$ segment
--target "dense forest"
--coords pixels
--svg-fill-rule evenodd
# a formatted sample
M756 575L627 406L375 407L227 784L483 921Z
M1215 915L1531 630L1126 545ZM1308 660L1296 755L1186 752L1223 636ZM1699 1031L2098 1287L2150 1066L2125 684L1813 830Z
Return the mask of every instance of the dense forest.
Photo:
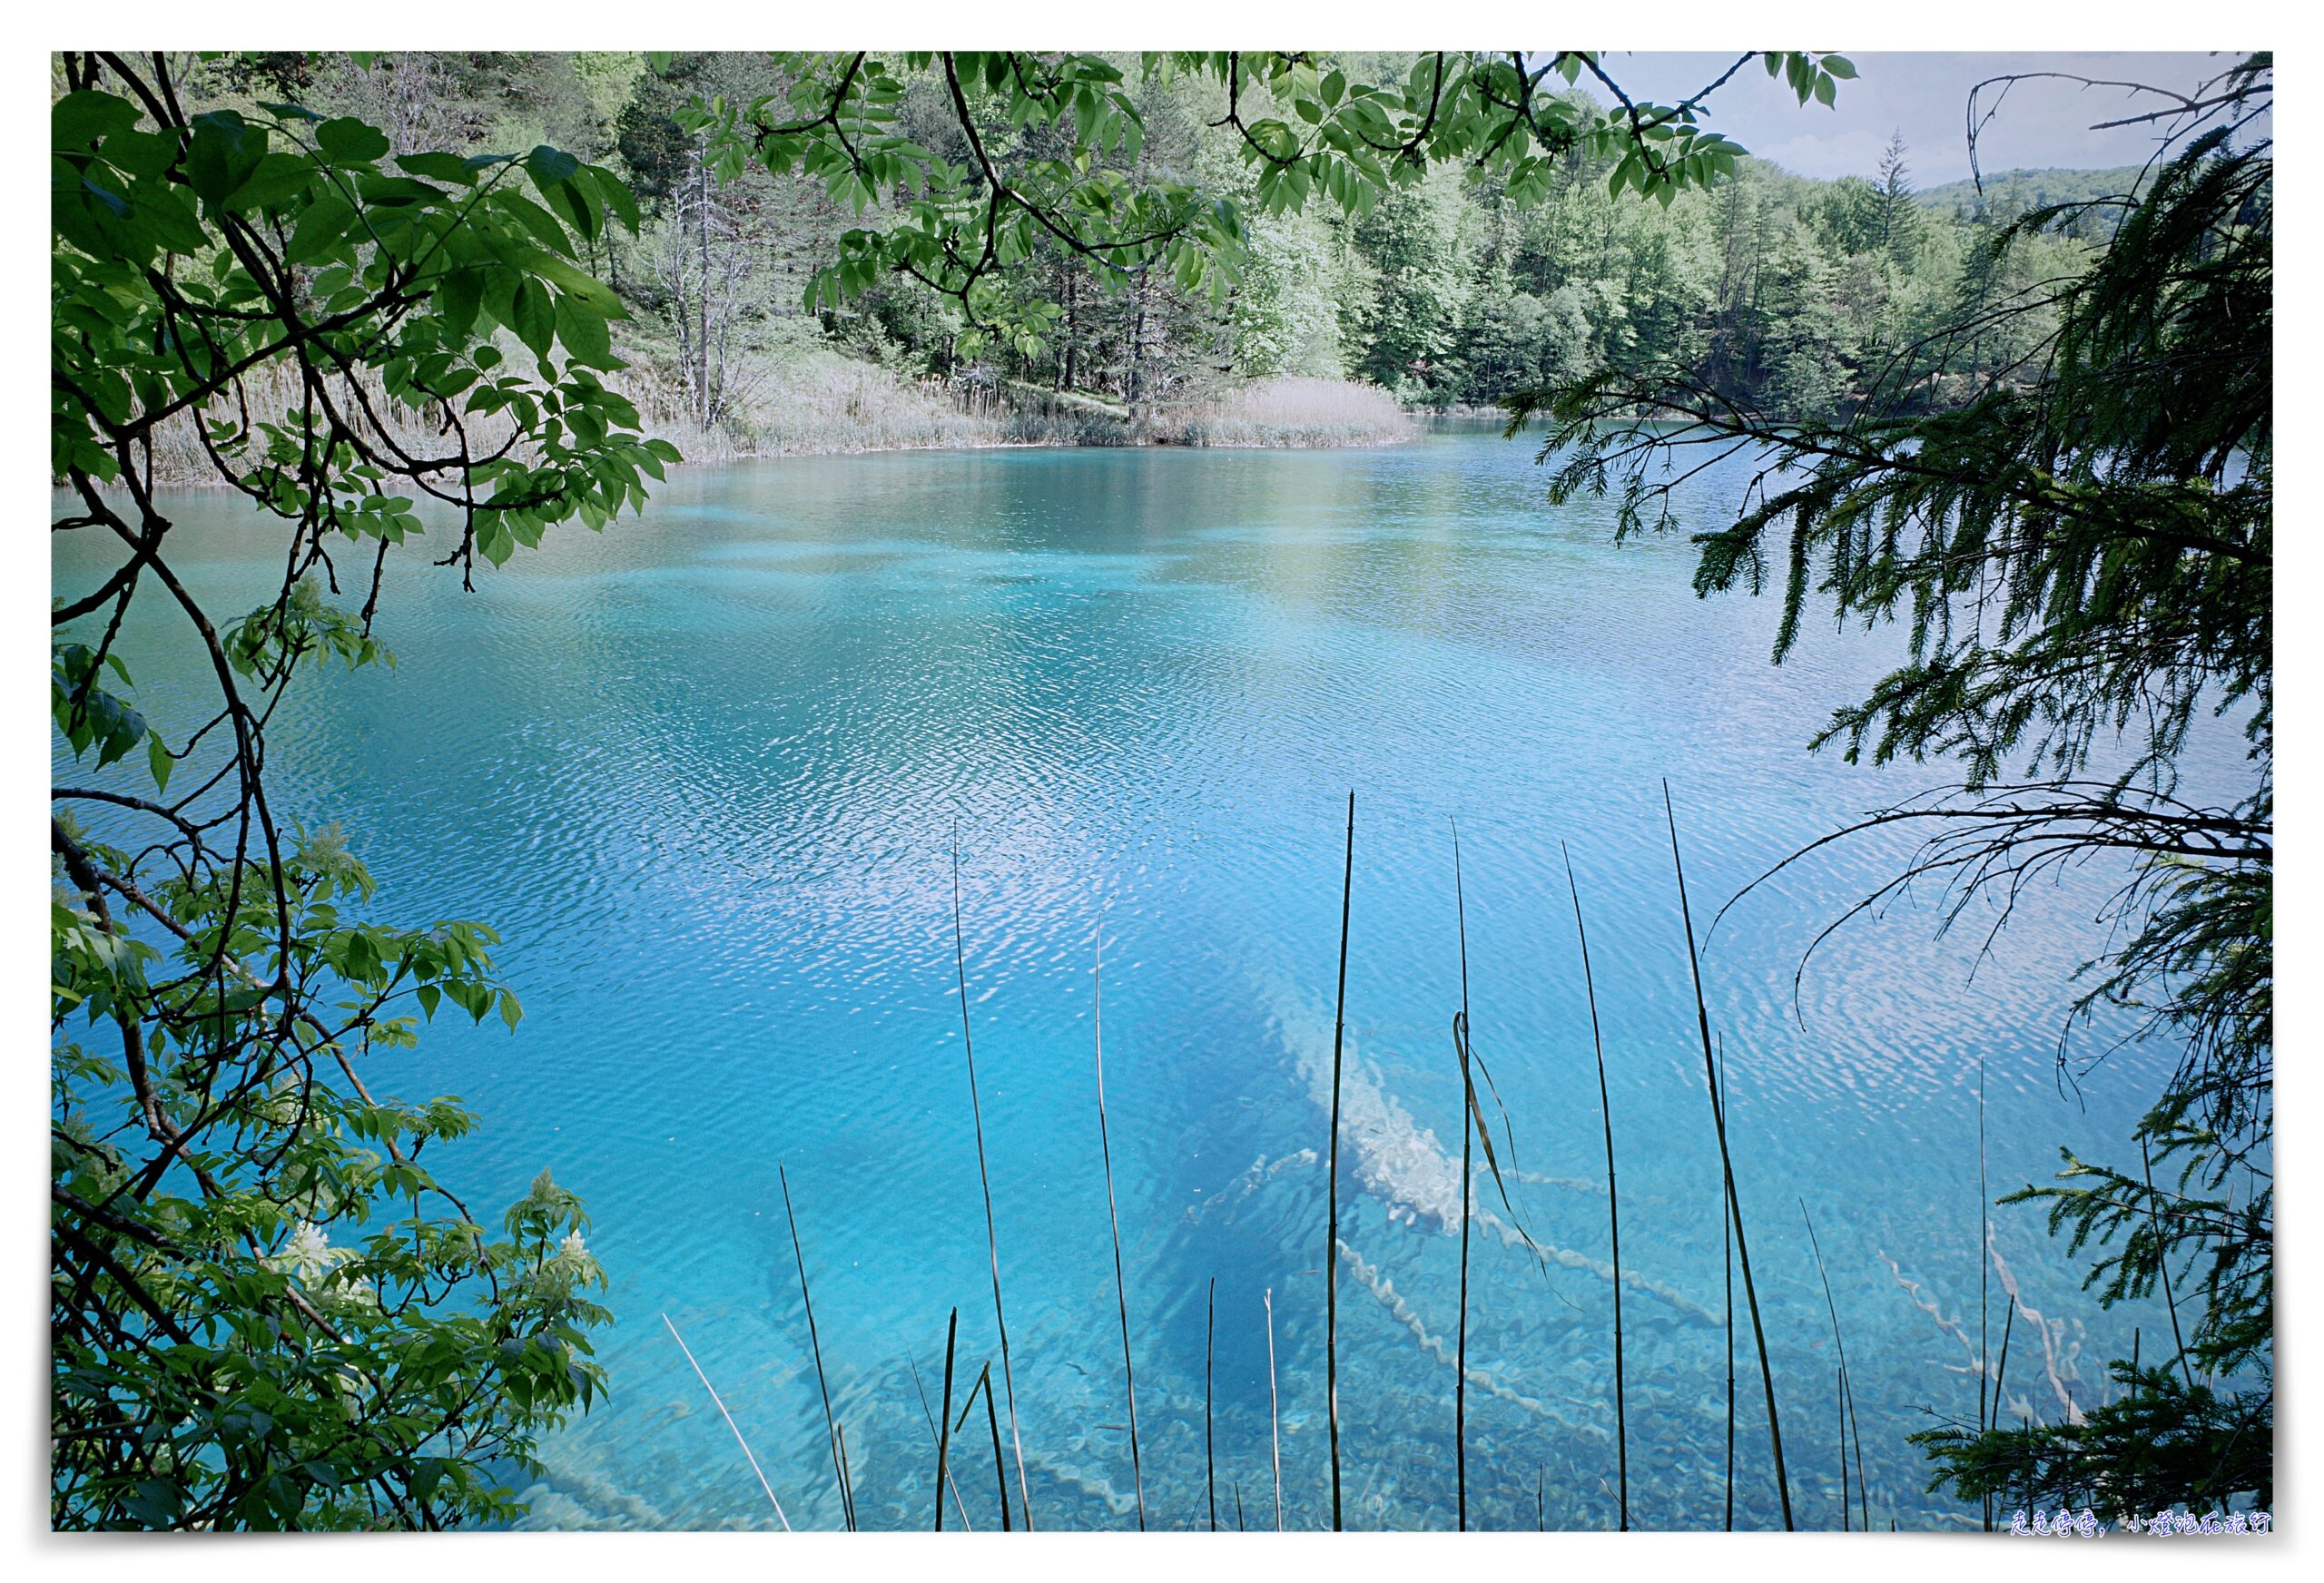
M881 444L880 434L770 435L836 387L860 424L891 416L900 398L939 392L951 407L1086 419L1039 431L1039 438L1098 439L1256 380L1359 380L1421 410L1482 406L1612 363L1689 367L1709 386L1759 410L1804 421L1838 417L1934 331L2083 269L2112 211L2068 212L2034 234L2003 235L2028 208L2122 190L2121 172L2012 172L1919 192L1901 139L1869 176L1812 182L1749 158L1719 187L1666 191L1663 203L1607 203L1611 160L1576 149L1561 157L1550 192L1518 195L1443 163L1356 218L1331 205L1267 213L1225 117L1227 88L1210 76L1128 74L1146 131L1135 173L1237 192L1251 220L1239 278L1222 303L1152 269L1110 291L1088 261L1053 244L1015 270L1013 289L1062 310L1039 344L960 356L958 307L901 278L809 312L804 292L856 217L811 175L773 176L755 165L721 170L704 135L686 130L689 102L722 96L738 103L783 86L766 56L680 54L657 70L637 53L386 54L359 68L343 55L277 53L209 67L201 96L219 103L288 99L375 122L402 152L438 148L494 152L547 143L623 173L645 210L640 235L606 238L601 268L635 312L617 334L632 395L689 454ZM1937 404L2014 364L2054 328L2038 310L2000 317L1921 397ZM901 108L907 134L939 152L960 140L949 105L925 84ZM1351 75L1397 81L1404 57L1357 54L1342 63ZM922 415L915 433L942 444L966 433Z

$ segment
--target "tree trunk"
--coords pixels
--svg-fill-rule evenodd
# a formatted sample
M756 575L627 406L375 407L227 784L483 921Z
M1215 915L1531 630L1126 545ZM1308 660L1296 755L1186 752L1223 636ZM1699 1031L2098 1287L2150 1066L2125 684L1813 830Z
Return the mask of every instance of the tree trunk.
M1146 346L1149 267L1142 264L1137 274L1126 393L1128 421L1134 429L1140 418L1140 406L1144 394L1144 357Z
M700 327L698 338L699 358L696 371L695 403L699 423L706 429L713 418L710 370L711 311L710 307L710 192L706 149L698 150L695 161L697 185L697 231L700 276L699 303Z

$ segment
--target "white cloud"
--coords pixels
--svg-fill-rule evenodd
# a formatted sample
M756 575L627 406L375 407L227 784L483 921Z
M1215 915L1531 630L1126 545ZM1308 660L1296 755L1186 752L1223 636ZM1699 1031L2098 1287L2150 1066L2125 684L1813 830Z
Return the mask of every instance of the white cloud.
M1801 135L1773 143L1749 143L1755 155L1793 172L1829 179L1849 174L1869 175L1875 171L1890 141L1887 135L1859 130L1825 135Z
M1800 174L1821 178L1872 173L1894 131L1906 138L1914 182L1923 188L1965 178L1970 174L1966 110L1972 86L2003 74L2048 72L2152 84L2183 92L2229 68L2239 56L2183 52L2050 53L1868 52L1850 55L1861 75L1840 85L1835 107L1800 106L1786 86L1754 64L1711 96L1706 121L1758 154ZM2161 128L2151 124L2093 130L2095 124L2160 107L2165 101L2052 79L2024 81L2012 87L1979 135L1978 162L1986 172L2040 167L2102 168L2142 162L2153 152ZM1607 67L1632 95L1669 103L1698 90L1734 62L1733 54L1638 51L1612 56Z

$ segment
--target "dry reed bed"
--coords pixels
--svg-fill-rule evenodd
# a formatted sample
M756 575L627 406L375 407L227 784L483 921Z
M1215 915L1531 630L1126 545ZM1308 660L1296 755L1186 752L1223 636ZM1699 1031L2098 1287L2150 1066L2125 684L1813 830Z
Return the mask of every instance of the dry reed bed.
M1214 447L1326 448L1403 443L1418 436L1418 424L1385 391L1373 386L1314 378L1281 378L1263 381L1180 408L1161 409L1145 425L1147 438L1153 443Z
M705 426L696 421L684 385L657 357L644 354L606 382L636 405L645 435L675 444L689 465L717 465L742 459L931 449L1155 445L1232 448L1329 448L1398 444L1415 438L1419 425L1385 392L1371 386L1318 379L1274 379L1201 399L1151 407L1133 420L1093 398L987 384L964 388L907 378L871 364L820 349L800 358L746 369L734 410ZM218 476L202 449L194 413L162 426L155 447L154 482L164 487L215 487ZM395 448L413 457L449 452L440 418L387 400L374 379L364 380L368 406ZM270 364L246 377L248 412L252 421L277 421L290 409L299 392ZM469 423L476 450L489 450L504 431L497 419ZM211 420L239 416L238 404L220 400L207 410Z

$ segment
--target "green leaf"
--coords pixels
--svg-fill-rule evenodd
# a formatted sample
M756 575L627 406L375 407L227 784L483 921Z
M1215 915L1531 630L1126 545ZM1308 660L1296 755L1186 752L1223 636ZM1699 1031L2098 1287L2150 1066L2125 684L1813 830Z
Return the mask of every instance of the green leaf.
M547 288L530 279L518 280L514 289L509 327L537 359L547 359L554 342L556 325L555 307Z
M106 161L126 174L151 178L165 174L176 162L180 150L178 136L132 129L114 133L105 139L103 152Z
M464 339L469 335L477 320L482 298L484 280L482 271L471 268L449 271L438 283L435 300L448 329L454 337Z
M266 134L262 129L251 127L238 113L230 110L210 111L195 117L186 159L187 182L200 198L212 202L221 202L251 176L266 150Z
M573 155L545 144L537 146L526 156L525 166L536 185L547 196L549 188L567 181L580 169L580 163Z
M493 202L514 219L545 248L561 254L570 254L570 243L563 227L547 211L518 192L503 188L496 194Z
M598 166L586 167L586 173L596 183L601 199L635 235L640 223L640 211L635 197L628 186L611 172Z
M314 166L305 155L273 151L263 155L251 176L227 198L225 207L236 212L277 208L308 186L314 175Z
M139 119L139 112L126 101L111 93L86 90L67 93L52 106L52 147L63 151L77 151L92 147L105 138L135 126Z
M564 344L570 359L591 368L610 370L619 366L612 352L607 327L603 316L571 298L560 295L556 300L556 320L557 339Z
M322 198L301 213L284 254L289 263L310 263L323 257L340 244L355 217L354 207L344 199L335 194Z
M174 762L171 756L162 737L158 733L151 733L148 737L148 756L149 767L157 791L165 792Z
M508 525L497 514L481 524L478 529L477 548L496 567L505 565L513 554L515 545ZM480 990L470 994L470 987L454 984L447 987L448 990L476 1020L480 1020L485 1009L484 998Z
M466 186L473 185L477 179L477 167L468 160L447 152L431 151L397 158L395 163L403 171L413 176Z
M315 133L319 147L337 164L369 163L389 153L390 143L380 131L354 117L340 117L320 123Z
M110 210L116 218L126 218L131 211L126 198L84 177L79 181L79 190ZM100 255L103 250L101 238L90 251Z
M602 218L597 205L576 180L556 182L544 190L544 196L550 205L569 220L585 241L594 242L602 231Z
M137 202L132 206L132 212L143 228L170 251L183 254L195 254L210 244L209 234L191 208L178 193L165 187L142 186Z
M529 268L607 320L625 319L628 313L618 296L602 282L564 259L544 253L527 260Z
M407 177L384 175L364 172L357 178L358 194L368 207L400 207L432 202L443 196L439 190L424 182Z

